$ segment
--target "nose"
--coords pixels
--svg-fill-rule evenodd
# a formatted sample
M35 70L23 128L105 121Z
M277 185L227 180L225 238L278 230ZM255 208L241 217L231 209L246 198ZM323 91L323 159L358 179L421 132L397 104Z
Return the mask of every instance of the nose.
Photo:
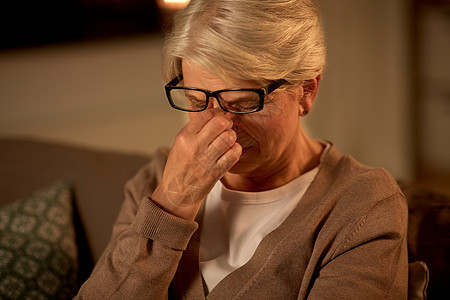
M212 103L213 108L220 108L220 106L216 98L215 97L211 97L213 98L210 98L210 103Z
M210 99L210 103L212 103L214 109L215 108L220 108L226 115L226 116L232 120L236 118L237 116L237 114L233 113L227 112L221 108L221 107L218 102L216 98L215 99L214 97Z
M209 100L209 107L214 108L212 109L220 108L226 115L226 116L232 120L234 120L238 115L234 113L227 112L221 108L221 107L218 102L218 101L215 97L211 97Z

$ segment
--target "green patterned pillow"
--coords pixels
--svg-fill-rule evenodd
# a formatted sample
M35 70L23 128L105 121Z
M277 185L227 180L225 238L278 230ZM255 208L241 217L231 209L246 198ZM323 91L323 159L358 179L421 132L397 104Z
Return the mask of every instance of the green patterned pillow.
M52 185L38 191L28 198L18 200L7 206L0 208L0 299L71 299L77 291L78 270L76 237L73 222L72 194L69 183L57 182Z

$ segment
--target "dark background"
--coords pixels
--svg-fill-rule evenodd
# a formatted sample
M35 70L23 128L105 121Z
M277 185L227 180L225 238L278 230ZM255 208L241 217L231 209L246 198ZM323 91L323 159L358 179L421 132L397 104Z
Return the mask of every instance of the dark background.
M11 1L2 1L0 5L0 49L6 49L20 47L73 41L99 39L132 35L142 33L157 32L160 28L160 17L155 1L143 0L37 0L15 0Z

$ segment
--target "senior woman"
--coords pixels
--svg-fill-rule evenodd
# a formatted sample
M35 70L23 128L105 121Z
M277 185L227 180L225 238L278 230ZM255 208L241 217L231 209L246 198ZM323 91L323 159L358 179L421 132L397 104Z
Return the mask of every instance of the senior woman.
M325 63L325 48L316 5L310 0L192 0L188 6L176 16L173 31L166 43L164 67L167 97L173 108L189 112L189 121L176 137L170 150L159 150L152 159L126 186L126 198L114 227L111 241L88 280L79 291L78 298L119 299L266 299L400 299L406 297L408 272L406 242L407 211L405 199L392 177L383 170L362 165L349 156L342 155L331 143L310 138L302 129L300 119L311 111Z

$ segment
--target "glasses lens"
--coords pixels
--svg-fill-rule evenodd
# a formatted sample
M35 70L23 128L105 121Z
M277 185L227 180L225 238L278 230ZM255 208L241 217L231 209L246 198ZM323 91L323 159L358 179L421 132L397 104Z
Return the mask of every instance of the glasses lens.
M170 93L171 98L174 105L179 108L186 110L195 111L199 111L203 110L206 106L206 95L202 92L193 90L181 89L172 89Z
M233 112L245 113L257 111L260 105L260 96L257 92L253 91L224 91L219 94L219 98L221 103L223 107L227 109L228 111Z

